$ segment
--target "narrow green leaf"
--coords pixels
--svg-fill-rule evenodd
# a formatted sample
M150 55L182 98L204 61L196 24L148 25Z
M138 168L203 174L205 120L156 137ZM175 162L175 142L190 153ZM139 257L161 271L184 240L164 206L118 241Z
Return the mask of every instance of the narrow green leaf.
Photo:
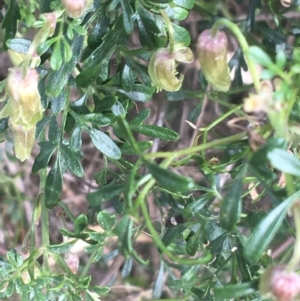
M259 64L266 67L269 67L273 65L273 63L271 59L267 53L263 51L260 47L256 46L250 46L248 51L248 55L250 59Z
M110 118L107 117L100 113L91 113L83 116L83 118L86 122L90 122L98 126L102 126L101 127L110 125L111 121Z
M59 70L62 65L63 61L62 52L62 42L63 41L59 40L55 43L54 48L53 53L52 53L50 61L50 65L53 71L54 70Z
M283 202L271 211L254 229L252 233L245 243L244 248L244 254L247 259L252 261L257 262L272 240L282 223L282 222L286 215L289 208L295 203L299 200L300 195L300 191L298 191Z
M131 91L128 91L128 92L123 89L117 89L117 91L136 101L139 101L144 102L150 100L151 100L152 97L154 92L155 92L155 88L153 87L149 87L139 84L134 84Z
M67 101L66 98L67 97L66 92L65 90L62 90L60 94L56 97L51 98L51 109L53 114L56 115L63 110L64 110L66 102Z
M91 206L95 206L99 205L104 202L111 199L119 194L124 191L124 187L123 185L115 184L111 184L103 186L101 188L91 193L87 196L88 201Z
M60 196L62 189L62 180L63 182L62 176L60 162L59 158L58 157L54 165L48 174L46 181L45 192L45 204L48 209L51 209L57 205L59 196Z
M214 290L214 295L216 298L225 299L239 299L250 294L256 293L257 289L251 282L246 282L248 283L242 283L231 285L227 285L223 287L215 287Z
M270 151L267 155L268 158L273 166L282 172L297 176L300 176L300 161L293 155L287 151L283 149L275 148Z
M120 0L122 9L123 21L124 26L126 33L130 34L133 30L133 17L134 13L129 1L127 0Z
M117 160L121 158L121 152L117 145L115 144L111 138L102 132L98 130L91 128L92 129L88 129L89 134L95 147L99 150L105 155L110 158Z
M73 245L74 245L76 241L74 238L74 240L67 242L61 244L53 245L47 247L48 251L55 253L65 253L69 252Z
M79 36L75 37L72 44L72 48L73 56L71 60L67 63L63 64L60 69L56 71L54 70L47 76L48 82L46 87L46 91L47 95L51 96L56 97L60 94L62 90L68 81L69 77L71 74L73 70L76 65L78 57L79 56L83 41L83 36Z
M2 28L5 29L5 34L3 42L3 47L6 51L7 49L6 41L15 37L17 29L17 23L19 18L20 20L20 15L18 3L16 0L11 0L9 6L2 23Z
M135 116L129 123L131 125L139 125L144 121L150 116L150 109L145 109L143 110L137 114Z
M73 132L70 138L69 146L71 150L71 151L75 152L80 150L82 146L82 130L80 126L78 124L73 131Z
M159 299L161 296L164 284L164 263L162 259L160 263L160 267L158 273L158 274L154 283L152 294L152 298L155 299Z
M186 177L176 174L153 163L148 161L144 161L145 166L147 167L149 171L156 180L165 188L171 191L176 192L187 192L192 190L195 186L195 185L194 181L190 178Z
M115 215L111 215L104 211L100 211L97 216L97 221L101 227L105 230L111 230L115 223Z
M127 142L126 142L122 145L121 150L123 155L137 155L137 152L136 152L134 147ZM143 152L151 147L154 144L150 141L138 141L137 144L138 147L141 152Z
M231 231L235 228L236 224L239 220L240 215L241 211L241 199L243 191L243 183L244 175L246 170L244 167L238 175L232 187L231 187L221 203L220 214L220 224L222 228L226 230Z
M81 214L75 219L74 226L75 233L79 233L83 231L86 227L88 224L88 220L86 215L82 214Z
M42 169L46 168L50 160L52 155L54 152L56 148L57 147L50 142L48 141L43 141L39 143L40 148L40 152L39 153L35 159L34 163L32 167L32 173L35 174L41 169Z
M146 136L163 139L163 140L172 141L176 141L181 137L176 132L168 128L161 127L154 125L142 125L144 124L138 125L130 124L130 128L134 131L136 131Z

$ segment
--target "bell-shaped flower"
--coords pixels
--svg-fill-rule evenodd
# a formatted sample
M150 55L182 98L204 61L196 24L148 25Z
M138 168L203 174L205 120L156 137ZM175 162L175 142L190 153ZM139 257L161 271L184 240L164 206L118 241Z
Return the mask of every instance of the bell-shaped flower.
M191 63L194 58L193 54L190 48L187 47L182 44L174 44L174 50L171 54L169 48L159 48L153 55L149 63L148 70L149 75L151 79L152 85L157 88L157 91L161 91L163 89L169 92L177 91L181 88L184 77L181 73L178 77L176 68L177 66L177 62L187 63Z
M228 41L225 33L221 31L218 31L215 36L212 36L210 28L209 30L205 30L199 35L197 43L197 49L198 57L201 67L203 73L205 77L208 82L214 89L218 91L227 92L231 84L230 76L227 61L228 45Z
M16 157L22 161L28 159L32 150L35 138L36 123L42 119L44 109L43 109L38 88L38 79L39 75L35 69L27 68L28 69L15 67L10 69L9 70L6 87L6 96L10 98L0 113L0 118L9 117L9 125L13 134Z

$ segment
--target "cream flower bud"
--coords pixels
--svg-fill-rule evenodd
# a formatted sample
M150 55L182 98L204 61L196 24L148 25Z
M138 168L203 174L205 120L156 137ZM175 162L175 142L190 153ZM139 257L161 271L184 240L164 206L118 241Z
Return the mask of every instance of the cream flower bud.
M177 62L190 63L192 62L194 57L192 51L187 47L182 44L175 44L173 53L170 53L169 48L159 48L153 55L149 63L148 70L149 75L151 79L152 85L156 87L158 92L163 89L170 92L178 91L181 88L184 77L181 73L178 77L176 69L177 65Z
M15 153L17 158L23 161L29 158L34 144L36 127L36 123L42 118L43 110L38 89L38 74L36 70L28 68L27 70L20 68L10 68L7 80L6 92L9 97L9 101L6 106L7 106L6 113L9 117L9 124L13 133Z
M228 42L225 32L219 31L213 37L210 29L202 31L198 38L197 47L198 59L199 59L202 71L206 79L211 86L218 91L227 92L231 84L229 70L227 62Z
M29 158L31 154L31 151L34 145L35 137L36 127L34 126L30 128L27 128L21 125L11 125L11 129L13 134L14 144L15 153L17 158L21 161L23 161Z

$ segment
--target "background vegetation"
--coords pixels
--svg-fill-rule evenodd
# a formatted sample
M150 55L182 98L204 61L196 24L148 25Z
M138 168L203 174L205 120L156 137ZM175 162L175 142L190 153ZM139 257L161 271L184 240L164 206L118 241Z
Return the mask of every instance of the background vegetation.
M2 29L1 84L3 105L0 114L1 161L0 188L1 211L0 252L0 299L15 300L259 300L265 296L279 300L292 300L300 291L297 271L300 253L299 160L299 83L300 63L299 40L299 1L228 0L223 1L185 0L102 0L88 1L0 0ZM273 280L275 273L283 281L283 287L276 287ZM215 43L203 43L205 35ZM218 40L219 34L226 37Z

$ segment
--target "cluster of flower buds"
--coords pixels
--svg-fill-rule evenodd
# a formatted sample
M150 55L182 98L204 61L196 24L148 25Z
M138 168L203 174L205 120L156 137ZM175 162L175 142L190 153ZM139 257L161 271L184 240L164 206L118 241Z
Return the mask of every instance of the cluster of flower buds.
M199 35L197 43L197 49L198 57L203 74L208 82L215 90L225 92L229 90L231 83L230 75L228 66L227 61L228 45L228 41L225 33L221 31L217 31L215 35L212 35L212 31L209 29L205 30Z
M92 6L93 2L92 0L62 0L62 3L68 16L72 18L78 18L82 17L87 10Z
M15 153L17 158L23 161L29 158L35 139L36 123L42 118L43 110L38 89L38 79L39 75L35 69L16 67L9 69L9 74L7 79L6 94L9 98L8 102L0 113L0 118L9 117L9 125L13 133Z
M291 301L295 299L300 293L300 275L294 272L286 270L286 266L282 265L270 267L262 274L259 286L261 296L263 297L272 298L277 301Z
M148 67L148 71L152 82L152 86L156 87L158 92L163 89L170 92L178 91L181 87L184 77L181 73L178 77L176 69L177 65L177 62L186 63L191 63L194 58L193 54L190 48L178 43L174 45L174 51L170 52L170 48L159 48L153 55L151 59Z

